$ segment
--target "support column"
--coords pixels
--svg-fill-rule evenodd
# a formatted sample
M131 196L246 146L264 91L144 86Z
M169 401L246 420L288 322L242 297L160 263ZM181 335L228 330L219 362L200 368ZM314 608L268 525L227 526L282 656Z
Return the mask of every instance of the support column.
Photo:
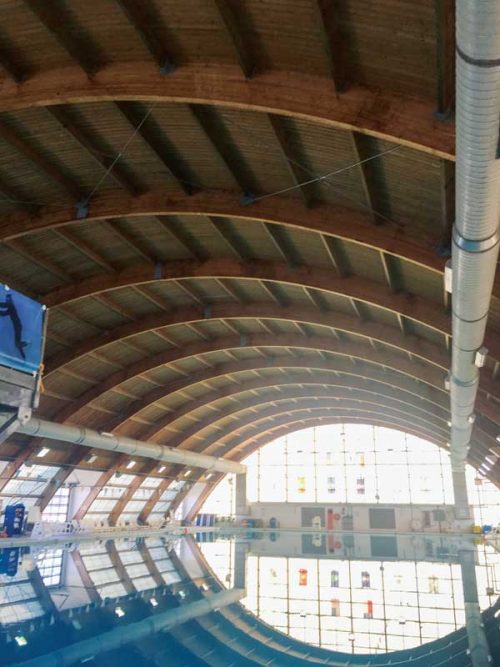
M248 549L248 543L243 541L237 540L234 549L234 584L235 588L244 589L246 588L246 560Z
M487 639L484 630L483 620L481 614L478 599L477 584L475 566L475 557L476 551L475 550L461 551L459 554L461 568L464 597L465 620L471 660L473 667L484 667L490 665L492 660Z
M468 499L465 469L464 466L461 470L452 469L453 488L455 501L455 515L457 520L466 522L468 525L472 519Z
M247 479L246 474L236 474L235 479L235 513L237 519L248 515L247 493L246 484Z

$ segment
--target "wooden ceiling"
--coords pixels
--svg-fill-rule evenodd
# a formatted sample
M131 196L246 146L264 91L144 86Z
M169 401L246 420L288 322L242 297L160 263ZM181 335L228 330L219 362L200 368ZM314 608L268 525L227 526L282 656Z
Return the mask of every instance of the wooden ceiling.
M450 301L442 286L454 214L454 3L450 0L168 0L3 0L0 24L0 280L45 302L50 308L44 387L39 413L45 417L237 459L274 436L310 424L358 421L397 427L444 446L448 438L449 400L444 383L450 360ZM489 356L482 375L470 462L478 467L495 446L499 428L500 284L496 283L488 327ZM114 470L127 462L103 451L94 465L85 461L89 453L63 445L53 447L48 460L69 472L74 465ZM14 436L0 454L10 462L1 485L41 444ZM151 462L143 460L141 471L155 474ZM494 465L490 477L500 483L500 466ZM179 469L164 472L169 480Z

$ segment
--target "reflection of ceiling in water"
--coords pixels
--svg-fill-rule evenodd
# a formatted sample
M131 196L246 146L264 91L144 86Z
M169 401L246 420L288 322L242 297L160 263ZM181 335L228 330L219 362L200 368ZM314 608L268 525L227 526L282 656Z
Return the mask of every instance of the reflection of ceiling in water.
M429 536L420 544L414 544L418 558L405 560L366 558L310 558L302 555L311 535L278 535L277 541L272 543L267 538L250 542L246 566L247 596L242 603L260 618L282 632L307 643L335 650L360 653L395 651L415 647L447 635L465 624L463 587L460 554L466 544L441 536ZM495 602L500 592L500 554L487 545L478 545L475 558L475 571L480 605L483 610ZM199 547L221 580L229 587L233 581L233 563L235 547L232 542L202 542ZM365 535L350 534L355 543L370 538ZM405 540L401 537L391 539Z
M41 545L25 554L21 549L0 550L2 566L8 562L3 557L17 553L17 570L0 575L0 664L14 665L47 653L43 666L52 667L50 648L69 646L78 654L83 639L92 638L96 667L118 664L124 667L151 667L147 651L157 649L172 662L156 661L156 665L181 664L194 667L244 665L280 663L284 653L294 652L301 665L331 656L324 648L356 653L379 652L383 661L385 651L420 646L428 665L436 664L435 651L444 645L450 660L465 655L467 638L463 629L450 636L450 632L464 625L464 581L476 582L482 608L497 603L486 619L487 632L498 631L499 554L483 544L475 548L473 536L397 535L398 558L375 556L369 534L339 532L339 539L348 542L351 536L355 555L350 558L336 553L320 559L306 553L312 536L283 531L258 538L255 531L237 539L228 535L223 539L212 533L199 533L199 543L184 535L93 541L48 548ZM147 640L130 642L128 626L200 600L225 590L232 597L208 616L206 610L198 617L161 633L154 631ZM121 654L108 650L108 632L121 628L126 645ZM245 607L234 606L234 600L243 598L246 583ZM439 636L445 644L429 643Z

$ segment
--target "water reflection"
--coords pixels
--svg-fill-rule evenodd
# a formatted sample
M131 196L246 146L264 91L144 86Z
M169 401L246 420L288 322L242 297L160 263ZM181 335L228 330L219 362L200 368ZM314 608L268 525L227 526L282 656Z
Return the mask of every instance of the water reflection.
M302 642L337 651L360 653L381 653L417 647L450 634L465 626L464 591L473 581L482 610L497 602L500 591L500 554L487 544L474 544L474 536L416 535L371 535L364 533L337 533L333 550L328 550L328 535L320 533L262 532L235 535L203 532L193 537L175 534L115 540L93 540L47 547L39 544L0 550L0 609L1 639L0 664L15 665L70 645L79 646L95 637L101 642L123 626L136 632L143 621L182 609L197 615L196 627L206 642L212 641L206 621L201 621L193 603L201 603L224 588L236 590L236 597L217 603L220 608L245 595L237 592L246 587L245 607L273 628ZM185 645L189 624L171 628L169 634L173 655L183 651L196 654L195 646ZM134 642L121 664L143 665L139 644ZM201 665L205 662L195 656L191 664ZM229 612L218 612L228 623ZM456 634L456 642L464 642L464 635ZM460 643L463 656L467 648Z
M365 533L338 533L335 537L335 549L327 550L328 536L319 534L270 533L260 538L248 540L246 560L246 597L242 603L260 618L279 630L307 643L334 650L362 653L377 653L411 648L445 636L465 625L465 613L463 580L464 554L471 554L480 608L485 609L496 601L500 592L500 554L488 544L475 545L472 537L455 537L440 535L369 535ZM235 553L234 542L206 542L206 536L200 536L199 548L221 580L232 586Z

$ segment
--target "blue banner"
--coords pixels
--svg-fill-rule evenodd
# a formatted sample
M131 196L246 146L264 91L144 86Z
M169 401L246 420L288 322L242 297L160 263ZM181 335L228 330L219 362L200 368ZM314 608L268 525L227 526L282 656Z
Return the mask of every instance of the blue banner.
M42 359L45 308L39 303L0 283L0 364L23 372L32 374L38 372Z

